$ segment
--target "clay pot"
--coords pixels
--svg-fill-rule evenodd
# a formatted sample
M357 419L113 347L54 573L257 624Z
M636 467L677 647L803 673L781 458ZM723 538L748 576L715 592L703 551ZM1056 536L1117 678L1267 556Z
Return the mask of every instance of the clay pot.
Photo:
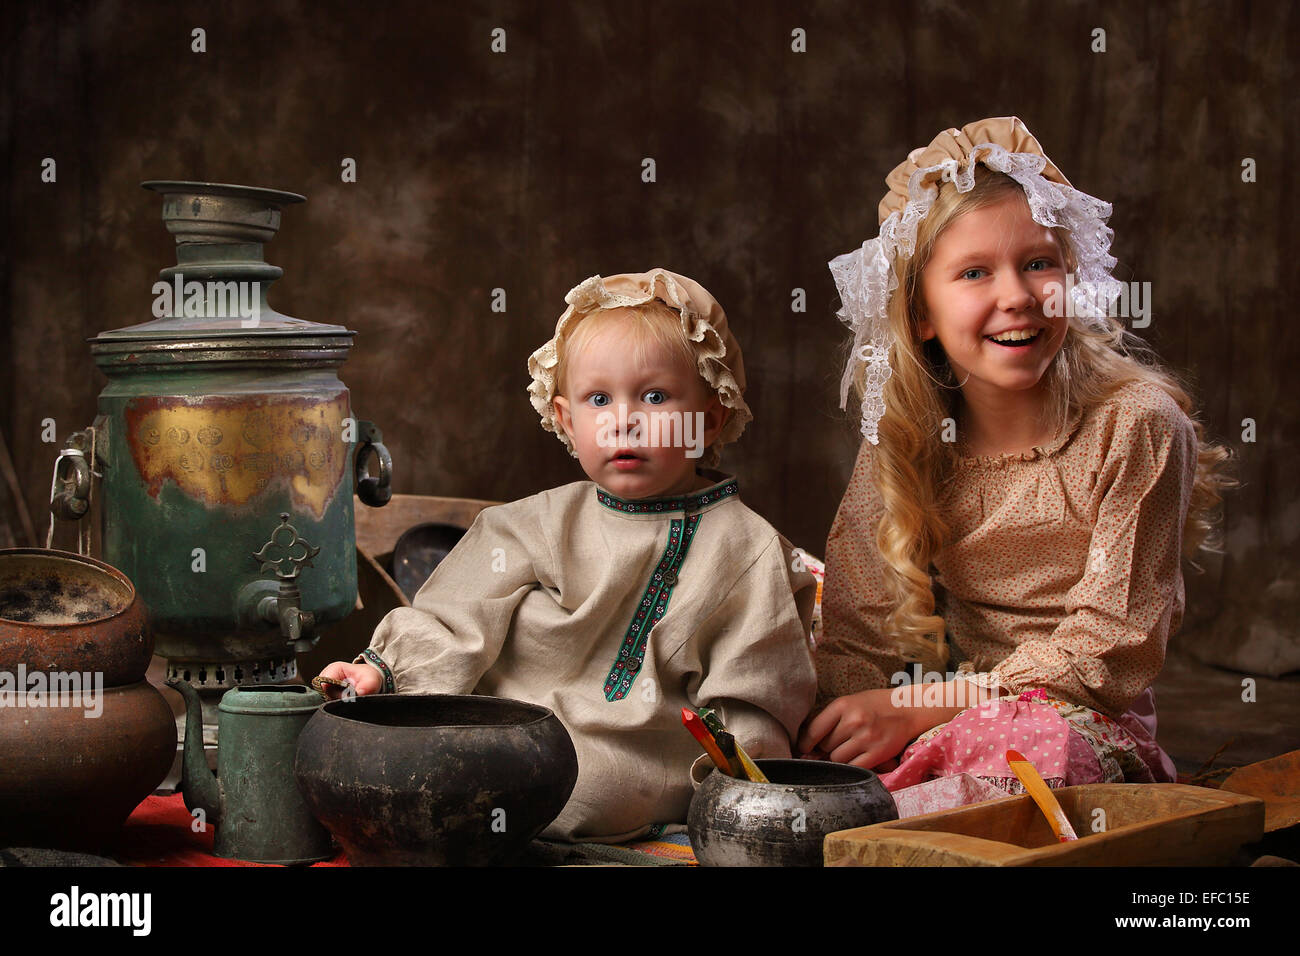
M762 759L755 761L770 781L764 784L733 778L714 770L701 782L688 811L688 832L698 863L708 866L822 866L822 847L825 834L899 818L894 801L874 772L844 764L805 760Z
M299 787L316 817L344 847L351 865L487 865L509 862L560 813L574 789L578 770L576 754L568 733L554 713L543 707L502 698L440 695L375 695L329 702L320 708L300 734L295 770Z
M28 846L95 851L108 842L137 804L163 781L176 751L176 730L172 710L157 689L143 680L153 649L145 609L129 579L115 568L89 557L41 549L0 550L0 846Z
M102 696L86 693L79 700L65 694L57 707L53 699L39 703L31 692L0 706L0 846L21 846L98 851L117 834L127 816L164 779L176 752L176 728L171 709L154 686L144 681L126 686L102 689Z
M21 665L29 672L101 673L104 687L132 684L143 679L152 655L153 643L144 606L128 578L114 567L92 558L47 549L22 548L0 550L0 669L14 671Z

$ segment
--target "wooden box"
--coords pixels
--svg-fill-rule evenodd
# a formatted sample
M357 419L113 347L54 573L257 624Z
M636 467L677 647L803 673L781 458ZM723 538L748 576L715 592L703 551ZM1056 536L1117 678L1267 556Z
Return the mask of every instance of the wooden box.
M1080 839L1066 843L1059 842L1029 795L1013 796L960 808L828 834L823 846L827 866L1136 866L1227 865L1240 847L1261 839L1264 825L1264 802L1258 798L1193 786L1174 784L1091 784L1053 790Z

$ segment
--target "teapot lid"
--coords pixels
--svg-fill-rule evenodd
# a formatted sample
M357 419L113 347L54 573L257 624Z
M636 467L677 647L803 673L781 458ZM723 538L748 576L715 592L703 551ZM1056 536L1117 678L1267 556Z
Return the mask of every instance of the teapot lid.
M250 684L236 686L223 695L219 704L219 710L224 713L245 714L265 714L294 715L313 711L325 702L321 694L306 686L294 684Z

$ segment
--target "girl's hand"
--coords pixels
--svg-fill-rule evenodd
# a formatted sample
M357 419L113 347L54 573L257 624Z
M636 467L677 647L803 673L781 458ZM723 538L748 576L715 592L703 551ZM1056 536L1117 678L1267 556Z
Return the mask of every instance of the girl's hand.
M920 733L915 728L915 708L896 706L892 689L876 689L840 697L833 701L805 727L797 742L800 753L821 752L828 755L830 760L870 769L899 754L907 743Z
M382 678L377 669L367 664L359 664L343 662L333 662L322 669L321 676L340 680L349 680L357 697L378 692L382 686ZM345 691L337 686L325 685L321 691L328 700L340 699Z

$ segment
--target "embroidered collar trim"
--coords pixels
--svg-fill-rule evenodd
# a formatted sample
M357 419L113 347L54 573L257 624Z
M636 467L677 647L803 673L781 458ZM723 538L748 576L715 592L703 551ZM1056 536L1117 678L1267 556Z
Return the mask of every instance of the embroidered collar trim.
M632 500L622 499L596 487L597 500L603 506L617 512L630 515L666 515L683 512L699 512L725 499L739 495L738 481L734 478L725 478L715 484L699 491L685 495Z

